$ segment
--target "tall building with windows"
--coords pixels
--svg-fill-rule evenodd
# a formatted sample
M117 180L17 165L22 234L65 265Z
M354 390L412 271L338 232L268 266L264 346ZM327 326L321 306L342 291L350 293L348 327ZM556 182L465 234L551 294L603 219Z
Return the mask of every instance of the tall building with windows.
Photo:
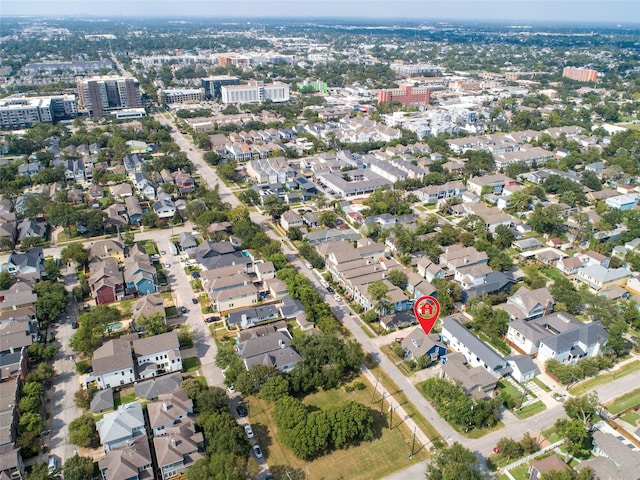
M590 69L571 67L564 67L563 69L562 76L569 79L577 81L588 82L593 82L597 81L598 72L596 70Z
M86 112L91 116L100 116L113 111L128 108L138 108L142 106L141 96L138 81L132 77L109 76L100 76L96 77L86 77L78 78L76 82L78 91L78 107L80 111Z
M197 103L204 100L204 93L202 89L197 89L173 88L171 89L165 89L161 91L161 96L166 104L187 103Z
M221 99L221 90L222 86L239 85L240 81L238 77L226 75L221 75L201 79L201 86L204 90L206 99Z
M77 107L75 95L61 95L46 97L26 97L22 95L15 95L0 100L0 129L10 129L29 128L34 122L52 123L57 120L74 118L77 114Z
M289 100L290 93L288 84L280 83L274 83L266 86L264 82L252 81L247 85L227 86L221 86L221 98L223 103L228 104L259 103L268 100L275 102L285 102Z
M396 101L406 105L418 103L428 105L430 101L431 88L427 87L415 87L403 85L395 89L381 89L378 93L378 103L382 103Z

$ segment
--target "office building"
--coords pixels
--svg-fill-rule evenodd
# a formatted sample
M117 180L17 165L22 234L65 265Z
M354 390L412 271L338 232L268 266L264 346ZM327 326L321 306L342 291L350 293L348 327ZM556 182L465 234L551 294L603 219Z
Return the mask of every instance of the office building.
M241 84L238 77L226 75L221 75L201 79L201 86L204 90L206 100L207 99L221 99L221 86L237 85Z
M266 85L262 82L252 81L248 85L226 86L221 86L221 98L223 103L228 104L260 103L266 100L270 100L275 103L281 102L285 102L289 100L289 85L281 83L277 83Z
M46 97L27 97L20 95L16 95L0 100L0 128L5 129L29 128L35 122L52 123L57 120L73 118L77 115L77 107L75 95L62 95Z
M425 76L438 76L444 74L444 68L427 64L409 64L399 61L390 64L390 68L400 76L407 77L420 75Z
M171 89L165 89L161 91L162 97L166 104L187 103L197 103L204 100L204 91L201 89L188 89L180 88L182 89L173 88Z
M596 70L590 69L571 67L564 67L562 75L564 78L568 78L572 80L584 82L593 82L597 81L598 72Z
M405 105L413 104L417 103L427 105L429 104L430 100L431 89L427 87L415 87L404 85L394 89L381 89L378 93L378 103L381 103L397 101Z
M100 116L112 111L128 108L137 108L142 107L141 97L138 80L130 77L110 76L99 76L95 77L88 77L78 78L76 82L78 90L78 110L86 112L91 116Z

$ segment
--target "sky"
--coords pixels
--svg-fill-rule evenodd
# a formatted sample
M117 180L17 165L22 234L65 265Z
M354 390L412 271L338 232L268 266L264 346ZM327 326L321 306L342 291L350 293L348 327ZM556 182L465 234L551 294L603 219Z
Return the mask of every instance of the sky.
M17 15L98 17L102 16L137 17L172 17L251 18L262 17L285 18L353 18L430 20L435 19L466 20L483 20L534 22L618 23L623 24L640 23L640 0L543 0L539 1L529 0L380 0L376 1L364 0L284 0L275 1L263 0L49 0L0 0L0 17Z

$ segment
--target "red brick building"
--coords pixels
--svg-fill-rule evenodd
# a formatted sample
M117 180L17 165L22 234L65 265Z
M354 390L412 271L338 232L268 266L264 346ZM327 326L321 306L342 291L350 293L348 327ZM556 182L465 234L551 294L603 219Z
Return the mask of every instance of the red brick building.
M378 93L378 103L382 103L395 101L400 102L404 105L406 105L418 103L428 105L430 101L431 90L427 87L422 87L402 86L396 89L381 89Z
M577 81L588 82L593 82L597 81L597 77L598 73L597 70L572 67L564 67L563 70L562 76L569 79Z

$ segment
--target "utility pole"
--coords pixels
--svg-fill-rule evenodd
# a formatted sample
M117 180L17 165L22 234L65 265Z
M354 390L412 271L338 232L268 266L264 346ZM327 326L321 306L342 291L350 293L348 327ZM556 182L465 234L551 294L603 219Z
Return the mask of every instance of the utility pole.
M381 378L379 375L376 380L376 381L373 392L372 393L371 404L375 403L374 402L374 399L378 384L381 379Z
M414 453L415 442L416 436L416 426L414 426L413 435L412 446L411 451L411 455L415 454Z
M390 404L389 409L390 414L389 427L390 431L393 427L393 413L394 409L393 404Z
M383 391L382 400L381 398L380 414L383 415L383 410L384 400L386 395L386 391Z

